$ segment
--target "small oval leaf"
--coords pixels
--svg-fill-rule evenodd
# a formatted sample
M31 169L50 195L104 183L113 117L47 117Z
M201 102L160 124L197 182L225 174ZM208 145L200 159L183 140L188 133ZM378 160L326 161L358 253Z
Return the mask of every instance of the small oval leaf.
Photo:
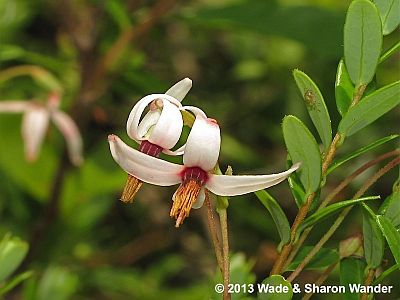
M398 267L400 270L400 232L396 230L395 226L393 224L387 217L378 214L377 218L377 222L380 228L388 243L390 249L394 257Z
M365 197L357 199L341 201L328 206L321 209L316 212L305 219L300 225L297 231L297 236L305 229L308 227L312 226L321 221L325 219L335 213L349 206L354 205L360 202L371 200L380 199L380 197L378 196L368 196L370 197Z
M365 257L369 268L377 268L381 263L384 253L384 241L383 236L376 222L376 217L372 211L368 212L363 211L363 227L364 247Z
M290 225L284 212L278 203L267 191L263 190L258 191L254 192L263 205L267 208L271 215L274 221L278 231L283 245L289 242L290 238Z
M387 35L394 31L396 28L400 23L400 1L398 0L374 0L375 4L378 9L381 18L383 35Z
M257 299L260 300L288 300L292 299L293 295L292 287L290 283L284 279L281 275L271 275L271 276L263 280L261 285L259 285Z
M282 124L284 139L290 156L293 162L302 162L302 167L298 172L300 176L300 179L305 189L307 194L311 193L317 190L319 187L321 179L321 157L318 145L313 136L305 125L296 117L290 115L285 117Z
M27 253L28 249L28 244L16 237L11 237L10 235L6 235L0 243L0 282L1 282L14 272L19 265L25 257Z
M337 108L341 116L344 116L351 104L354 91L354 87L353 83L352 83L344 62L342 58L340 61L337 69L335 85L335 97Z
M327 173L328 174L330 173L337 168L348 161L361 155L383 144L399 137L399 135L392 135L385 137L378 140L364 147L363 147L336 161L328 168Z
M350 5L348 10L344 27L344 53L345 61L351 80L356 86L369 83L373 78L380 55L382 43L382 29L381 22L378 11L374 4L367 0L354 0Z
M318 87L308 75L301 71L297 69L293 71L293 76L305 102L306 107L314 125L318 132L325 149L329 148L332 138L332 133L331 122L329 114L325 103L322 95Z
M400 104L400 81L397 81L374 92L362 99L358 104L353 107L352 106L341 121L339 125L338 131L346 136L350 136L376 120L377 119L395 107Z
M333 249L325 248L321 248L308 264L305 268L305 270L317 270L325 268L335 263L339 260L339 255L337 251ZM287 268L286 271L294 271L297 267L304 259L307 255L314 247L312 246L303 246L300 250L294 259Z

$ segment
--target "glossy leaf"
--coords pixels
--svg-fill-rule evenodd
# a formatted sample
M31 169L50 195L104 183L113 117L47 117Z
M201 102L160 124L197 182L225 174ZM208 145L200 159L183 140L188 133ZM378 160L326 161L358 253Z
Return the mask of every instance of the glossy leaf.
M271 276L263 280L261 286L265 288L269 285L269 288L282 286L280 287L287 289L288 293L280 292L273 292L270 290L266 290L264 291L258 290L257 300L287 300L292 299L293 295L292 287L290 283L291 282L286 281L281 275L271 275Z
M376 222L376 217L371 210L371 212L367 212L363 211L363 226L364 248L366 261L369 268L377 268L381 263L384 253L384 239L382 233L379 228Z
M392 135L385 137L373 142L370 144L357 150L342 158L334 162L327 170L327 174L331 173L334 170L345 163L379 146L399 137L399 135L395 134L397 135Z
M400 233L395 227L391 221L386 217L378 214L377 218L377 222L381 230L387 241L391 251L400 270Z
M359 293L351 293L349 288L349 284L362 284L364 281L364 272L366 265L365 261L357 258L349 257L342 260L340 264L340 284L346 287L344 294L341 294L341 299L348 300L359 300Z
M400 81L386 86L372 93L361 100L358 104L351 108L348 111L340 123L338 129L340 133L349 136L359 131L395 107L400 104Z
M304 270L317 270L325 268L331 265L339 260L339 255L337 251L333 249L325 248L321 248L318 252L307 265ZM303 246L300 250L294 259L291 263L287 268L286 271L294 271L297 267L304 259L314 246Z
M290 239L290 225L284 212L278 203L267 191L263 190L258 191L254 192L263 205L267 208L271 215L274 221L278 231L281 239L281 243L284 244L288 243Z
M318 132L325 149L329 148L332 138L332 133L331 122L329 114L325 103L322 95L318 87L308 75L301 71L296 69L293 73L294 78L304 100L306 107L314 125Z
M395 190L391 195L387 197L381 206L380 211L380 213L390 220L395 227L398 228L400 227L400 192L399 190Z
M382 25L383 35L387 35L394 31L399 25L400 23L400 1L396 0L374 0L375 3L378 10L380 14Z
M374 4L367 0L354 0L350 5L347 14L344 29L344 54L346 66L352 81L356 86L367 84L373 79L380 55L382 42L382 33L381 22L378 11Z
M302 183L305 188L307 194L311 193L318 189L321 179L321 157L318 145L313 136L308 129L298 118L289 115L284 118L282 126L285 142L290 156L293 162L302 162L302 166L298 172Z
M321 221L332 215L349 206L354 205L358 203L370 200L380 199L380 197L378 196L368 196L370 197L365 197L357 199L351 200L347 200L335 203L319 210L305 219L300 225L298 229L298 234L299 234L306 228L312 226Z
M339 112L342 117L347 111L352 101L353 94L354 90L354 86L351 80L347 70L343 59L341 59L338 66L336 75L335 88L335 95L336 105Z

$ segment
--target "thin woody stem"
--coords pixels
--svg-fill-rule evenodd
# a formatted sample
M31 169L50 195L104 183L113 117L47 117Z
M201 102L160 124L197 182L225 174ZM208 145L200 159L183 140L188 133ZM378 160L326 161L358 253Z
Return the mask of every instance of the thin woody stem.
M214 214L208 192L206 192L205 205L206 203L207 210L207 214L208 226L210 233L218 265L222 275L223 273L223 266L222 249L221 244L218 237L217 228L215 222Z
M292 251L296 236L297 230L300 224L306 216L316 195L316 192L314 192L308 196L305 204L299 209L299 211L291 228L291 239L289 243L283 247L282 252L281 252L272 269L271 274L278 274L282 273L285 265L287 265L287 259ZM338 147L341 143L344 137L341 136L340 133L336 133L327 151L322 163L322 176L324 177L328 168L332 162L335 155ZM359 102L362 97L366 87L366 85L359 85L355 90L350 108L354 106Z
M329 276L335 268L337 266L338 262L335 262L326 269L314 283L314 285L319 286L325 282L325 281ZM308 293L303 296L302 300L307 300L311 298L313 294L312 292L310 293Z
M219 216L220 220L222 237L223 269L223 275L224 289L223 300L228 300L232 298L228 292L228 288L230 279L229 246L228 228L227 219L227 212L226 208L219 210Z
M334 223L330 228L323 236L320 240L307 255L303 260L288 278L287 281L292 282L296 278L305 267L318 252L334 233L341 224L345 218L352 208L352 205L342 211ZM390 170L400 163L400 158L396 158L391 161L382 168L376 173L367 180L364 184L356 193L353 197L353 199L360 198L365 192L369 188L381 177Z
M400 150L398 149L386 153L368 162L359 168L342 181L325 199L319 207L318 209L322 208L329 204L334 198L338 194L355 178L362 173L371 167L386 159L390 157L400 155ZM308 236L313 227L308 228L301 234L299 239L288 257L284 268L289 265L296 255L298 251Z

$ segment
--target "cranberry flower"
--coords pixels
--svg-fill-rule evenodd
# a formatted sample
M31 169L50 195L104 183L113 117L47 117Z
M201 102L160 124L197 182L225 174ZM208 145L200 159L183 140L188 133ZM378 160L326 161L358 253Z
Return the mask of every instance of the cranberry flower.
M273 186L284 180L300 166L295 164L288 170L282 173L267 175L238 175L234 176L213 174L212 172L217 162L220 149L220 129L216 121L207 117L200 109L192 107L183 107L193 112L196 116L194 124L188 137L183 157L183 165L171 163L140 152L128 146L117 135L110 135L108 139L112 156L117 163L128 173L145 182L161 186L168 186L180 184L173 196L173 205L169 215L176 219L175 227L179 227L190 212L191 208L200 208L205 200L205 189L222 196L234 196L248 193Z
M183 125L183 121L180 110L182 106L180 103L189 91L192 85L192 81L187 77L174 85L164 94L153 94L146 96L137 102L130 112L127 123L127 132L130 138L131 138L140 144L139 151L151 156L158 157L161 152L171 155L182 155L185 145L174 151L169 150L175 146L181 136ZM120 200L126 203L132 202L135 195L142 185L142 181L134 176L129 174ZM149 110L142 119L142 114L148 106Z
M34 101L0 101L0 112L17 113L23 113L22 128L22 135L25 147L25 156L28 161L34 161L36 160L49 125L50 119L55 124L64 136L67 143L69 158L74 165L79 165L83 162L82 151L82 139L78 127L70 116L59 109L60 99L59 95L53 92L49 97L47 102L45 105Z

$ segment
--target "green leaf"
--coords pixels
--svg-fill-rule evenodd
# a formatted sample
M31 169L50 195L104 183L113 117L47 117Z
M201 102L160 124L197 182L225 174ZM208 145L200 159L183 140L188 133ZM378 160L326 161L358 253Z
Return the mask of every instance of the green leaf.
M20 239L16 237L11 237L11 235L6 235L0 243L0 282L1 282L14 272L19 265L25 257L27 253L28 249L28 244Z
M343 59L341 59L338 66L336 75L335 88L335 97L337 108L341 116L345 115L352 101L354 91L354 87L353 83L352 83L344 62Z
M370 200L380 199L380 197L378 196L368 196L370 197L365 197L357 199L341 201L328 206L321 209L316 212L305 219L300 225L298 229L297 234L298 235L305 229L308 227L312 226L321 221L347 207L362 202Z
M362 256L363 254L362 239L361 235L356 235L358 236L353 236L339 242L339 253L341 258L349 257L353 255L358 255Z
M333 249L325 248L321 248L318 252L312 259L309 264L308 263L304 270L317 270L325 268L340 260L339 259L339 255L337 251ZM287 268L286 271L294 271L297 267L304 259L314 246L303 246L300 250L294 259L291 263Z
M351 80L356 86L368 84L373 78L381 51L382 41L382 33L381 22L378 11L374 4L367 0L354 0L350 5L348 10L344 27L344 53L345 61Z
M400 232L396 230L395 226L393 224L387 217L378 214L377 218L377 222L381 230L387 241L392 253L399 268L400 270Z
M381 206L379 212L391 221L393 225L397 228L399 228L400 226L400 191L396 189L391 195L387 197Z
M377 7L380 14L381 21L382 23L383 35L387 35L394 31L400 23L400 1L396 0L374 0L376 7Z
M271 276L263 280L261 286L266 289L267 289L268 286L268 290L258 291L257 299L260 300L287 300L292 299L293 295L292 287L290 283L291 282L286 281L281 275L271 275ZM278 291L274 288L277 287L282 287L282 291ZM287 293L286 292L285 294L283 289L286 289Z
M358 104L353 107L351 107L339 124L338 132L347 136L350 136L357 132L377 119L395 107L400 103L400 81L397 81L374 92L362 99Z
M329 148L332 138L332 133L331 122L329 114L322 95L317 85L313 82L311 78L303 72L297 69L293 71L293 76L305 102L308 112L318 132L325 149Z
M368 212L363 211L363 226L364 248L366 261L369 268L377 268L381 263L384 253L384 239L379 227L376 222L376 216L372 211Z
M302 162L302 166L298 172L302 183L305 188L307 194L314 192L318 189L321 181L321 157L318 145L313 136L305 125L296 117L289 115L284 118L282 125L285 142L290 156L293 162Z
M50 300L55 299L56 294L57 298L56 299L63 300L71 299L73 295L77 288L79 281L77 275L69 271L65 268L56 266L49 266L46 270L42 277L38 286L37 295L37 299L46 300Z
M359 293L352 293L348 287L352 284L362 284L364 280L364 272L366 265L365 261L354 257L349 257L341 260L340 267L340 284L346 287L344 294L341 294L342 299L347 300L359 300Z
M271 215L274 221L278 231L281 239L281 243L285 244L289 242L290 238L290 225L284 212L278 203L267 191L263 190L258 191L254 192L263 205L267 208Z
M32 271L28 271L17 275L13 278L0 287L0 296L5 294L11 290L20 283L25 280L32 276L33 272Z
M337 168L350 160L359 156L383 144L399 137L399 135L395 134L396 135L392 135L385 137L373 142L370 144L359 149L340 159L334 162L327 170L327 174L331 173L331 172Z

